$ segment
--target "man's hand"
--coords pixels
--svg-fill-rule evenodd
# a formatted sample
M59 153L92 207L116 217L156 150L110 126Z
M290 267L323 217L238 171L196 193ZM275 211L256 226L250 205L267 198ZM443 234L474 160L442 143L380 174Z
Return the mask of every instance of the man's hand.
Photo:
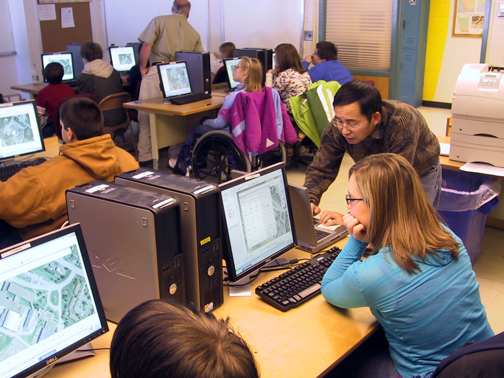
M321 210L318 206L313 203L310 203L311 207L312 213L313 216L318 215L321 211Z
M367 232L364 226L355 218L350 214L345 214L344 216L343 214L343 219L345 226L346 226L349 233L351 235L356 239L363 242L369 243L368 237L367 236Z
M313 56L311 55L309 55L305 57L304 60L305 61L311 64L313 59Z
M339 213L335 211L330 211L324 210L321 215L320 220L320 224L327 226L334 225L343 225L344 223L343 218L343 214Z

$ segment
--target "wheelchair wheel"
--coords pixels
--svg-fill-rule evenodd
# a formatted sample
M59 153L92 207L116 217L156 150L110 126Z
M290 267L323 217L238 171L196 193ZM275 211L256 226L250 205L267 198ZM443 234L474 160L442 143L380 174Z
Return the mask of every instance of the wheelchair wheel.
M216 130L205 134L199 139L194 147L192 157L192 167L194 175L197 179L206 179L212 177L217 178L218 183L231 180L231 170L239 170L249 172L251 171L249 160L235 144L232 139L230 134L226 132Z
M287 152L284 141L279 141L279 145L271 150L259 156L259 159L253 161L252 168L253 171L279 162L287 163Z

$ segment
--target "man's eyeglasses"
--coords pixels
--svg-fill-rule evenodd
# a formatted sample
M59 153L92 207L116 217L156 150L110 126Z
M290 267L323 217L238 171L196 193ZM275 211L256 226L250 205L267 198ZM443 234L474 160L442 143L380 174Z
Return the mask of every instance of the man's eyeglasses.
M354 203L354 201L358 201L365 200L362 198L352 198L348 193L345 197L345 198L347 205L353 205Z
M345 122L338 118L337 117L335 122L337 127L341 130L342 128L346 128L347 130L351 131L359 127L361 123L359 122L349 122L345 123Z

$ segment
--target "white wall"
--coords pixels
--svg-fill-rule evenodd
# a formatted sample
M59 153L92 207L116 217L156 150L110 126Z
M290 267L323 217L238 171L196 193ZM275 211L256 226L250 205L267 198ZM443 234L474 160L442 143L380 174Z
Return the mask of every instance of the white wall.
M490 64L504 66L504 17L498 17L500 2L498 1L493 1L492 8L492 15L489 27L489 41L487 47L486 62Z
M152 18L161 15L166 15L171 14L172 1L164 0L103 0L106 29L105 29L107 45L113 44L120 45L124 45L129 42L137 42L140 35ZM188 19L191 24L201 35L204 50L208 50L208 0L191 0L191 11ZM93 36L95 30L93 25Z

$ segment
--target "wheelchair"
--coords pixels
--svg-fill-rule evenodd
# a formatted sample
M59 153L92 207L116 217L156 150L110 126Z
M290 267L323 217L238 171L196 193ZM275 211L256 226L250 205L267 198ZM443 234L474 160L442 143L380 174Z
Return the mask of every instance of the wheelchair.
M232 139L231 134L224 131L216 130L203 134L197 141L192 149L188 169L195 178L202 180L216 180L219 184L231 179L231 171L236 170L250 172L275 163L281 161L285 163L287 156L285 146L283 141L279 141L279 146L261 155L246 156L236 145Z

